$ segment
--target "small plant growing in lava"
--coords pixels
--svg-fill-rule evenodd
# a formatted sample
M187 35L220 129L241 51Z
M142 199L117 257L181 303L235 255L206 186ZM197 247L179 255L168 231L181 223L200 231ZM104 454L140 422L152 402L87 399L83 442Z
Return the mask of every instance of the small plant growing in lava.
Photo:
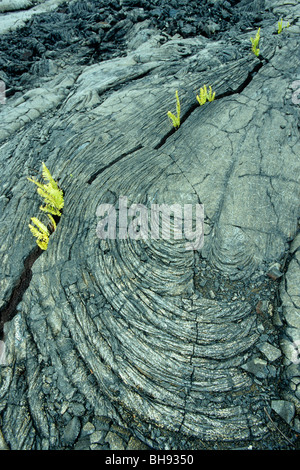
M176 92L176 110L177 114L176 116L172 113L169 110L167 114L169 118L170 118L175 129L178 129L180 125L180 111L181 111L179 98L177 89Z
M281 19L278 23L278 34L280 34L283 30L284 29L289 27L290 25L288 21L287 24L283 26L283 20L281 17Z
M42 164L43 168L42 173L43 179L48 183L41 183L33 178L29 178L27 179L37 185L37 192L44 199L44 204L39 207L48 217L48 225L43 224L37 217L32 217L31 220L34 225L30 224L29 225L30 230L36 238L36 243L41 249L46 250L48 246L49 238L50 234L56 230L56 222L54 217L60 217L64 204L64 199L63 192L53 178L50 172L43 162Z
M211 102L212 101L215 99L215 93L216 92L212 93L212 88L213 87L209 86L209 93L205 84L200 90L200 94L196 96L197 99L200 105L201 106L205 104L207 100Z
M258 47L259 42L260 38L260 29L262 28L259 28L256 34L255 38L250 38L252 45L252 52L257 56L259 56L260 49Z

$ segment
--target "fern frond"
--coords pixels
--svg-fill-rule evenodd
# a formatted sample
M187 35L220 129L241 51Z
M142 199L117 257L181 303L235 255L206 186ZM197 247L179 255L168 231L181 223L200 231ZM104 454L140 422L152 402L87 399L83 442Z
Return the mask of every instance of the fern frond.
M212 88L213 87L209 86L209 93L207 93L207 98L210 102L214 100L215 96L215 91L213 94L212 92Z
M44 205L39 206L42 211L47 213L47 216L51 224L49 228L51 232L56 231L56 222L53 216L61 216L61 211L64 205L64 201L63 192L53 178L44 163L42 163L43 168L42 173L42 177L48 183L41 183L33 178L28 178L28 180L36 184L38 194L44 199ZM47 226L34 216L30 219L34 225L29 224L29 228L36 239L36 242L41 249L45 250L47 249L50 233Z
M30 224L29 225L30 230L32 234L36 237L36 242L41 249L46 250L48 245L49 239L49 232L47 228L40 220L35 217L31 218L32 223L36 225L36 227Z
M204 84L204 87L200 89L200 95L197 95L197 99L200 105L201 106L205 104L206 100L206 87Z
M176 129L179 128L180 124L180 114L181 110L179 98L177 89L176 91L176 108L177 116L176 116L172 113L169 110L167 113L168 116L171 120L173 125Z
M64 200L62 191L58 189L56 190L51 187L49 187L48 186L48 185L43 188L38 188L37 192L44 200L45 205L44 206L40 206L40 209L44 211L45 212L50 212L51 214L61 216L61 209L63 208L64 204Z
M29 178L29 176L27 179L37 185L39 188L44 189L45 185L41 183L33 178Z
M260 49L258 47L259 42L260 38L260 29L262 28L259 28L256 34L255 38L250 37L250 38L252 45L252 52L257 56L259 56Z
M32 217L31 220L38 228L42 234L45 234L49 236L49 232L47 228L38 218L34 217Z
M212 101L213 101L215 97L215 93L216 92L212 93L212 88L213 87L209 86L209 92L207 92L207 88L205 84L201 89L200 87L200 94L196 96L197 99L200 105L201 106L205 104L207 100L211 102Z
M174 127L177 128L180 126L180 120L179 122L177 115L176 117L173 113L172 114L169 110L167 114L168 116L171 120Z
M281 17L281 19L278 23L278 34L280 34L283 30L284 29L289 27L290 25L288 21L287 23L284 27L283 24L283 20Z
M48 181L51 186L52 187L57 189L58 188L57 184L53 178L50 172L46 166L45 165L43 161L42 163L42 168L43 166L42 175L44 180Z
M61 216L61 210L64 206L64 202L63 191L59 189L57 184L51 175L50 171L47 168L43 162L42 164L43 168L42 173L43 178L48 181L47 185L39 182L33 178L28 178L28 180L32 182L38 186L37 192L44 200L45 205L39 208L45 212L50 212L51 214Z

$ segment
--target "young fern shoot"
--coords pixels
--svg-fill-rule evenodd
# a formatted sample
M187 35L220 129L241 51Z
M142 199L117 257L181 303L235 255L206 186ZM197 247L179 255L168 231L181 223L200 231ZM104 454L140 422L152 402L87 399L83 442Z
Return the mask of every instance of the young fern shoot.
M260 50L258 47L259 42L260 38L260 29L262 28L259 28L256 34L255 38L250 37L250 38L252 45L252 52L257 56L259 56Z
M178 129L180 125L180 113L181 111L179 98L177 89L176 92L176 108L177 116L176 116L172 113L169 110L167 114L169 118L170 118L175 129Z
M281 19L278 23L278 34L280 34L283 30L284 29L289 27L290 25L290 24L288 21L287 24L283 26L283 20L281 17Z
M200 87L200 94L196 96L197 99L200 105L201 106L205 104L207 100L211 102L212 101L215 99L215 93L216 92L212 93L212 88L213 87L209 86L209 93L205 84L201 89Z

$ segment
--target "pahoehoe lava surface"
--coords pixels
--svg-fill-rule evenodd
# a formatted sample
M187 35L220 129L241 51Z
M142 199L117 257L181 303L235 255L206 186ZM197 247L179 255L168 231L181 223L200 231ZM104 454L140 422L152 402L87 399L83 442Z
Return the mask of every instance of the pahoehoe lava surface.
M299 117L300 61L293 51L299 50L300 8L296 1L286 5L281 1L152 1L136 0L51 2L51 11L38 13L45 2L19 1L2 10L12 28L0 37L0 79L6 84L6 101L0 107L1 245L0 312L11 312L4 326L4 343L0 341L0 448L21 449L248 449L295 449L299 447L300 322L299 317L299 178L300 170ZM202 250L187 250L188 238L152 238L150 218L148 236L99 238L100 204L108 204L119 222L123 198L127 198L128 215L135 216L143 209L150 215L153 204L204 205L204 244ZM39 176L43 161L64 190L65 202L62 218L45 251L33 262L22 296L18 297L28 259L36 246L27 224L39 209L39 201L26 176ZM182 124L175 132L166 111L175 111L175 89L180 93ZM212 85L217 99L200 107L195 97L203 85ZM260 56L252 54L250 39L261 27ZM26 23L16 30L14 15L26 14ZM277 22L282 17L291 25L277 35ZM131 234L135 234L133 220L129 217Z

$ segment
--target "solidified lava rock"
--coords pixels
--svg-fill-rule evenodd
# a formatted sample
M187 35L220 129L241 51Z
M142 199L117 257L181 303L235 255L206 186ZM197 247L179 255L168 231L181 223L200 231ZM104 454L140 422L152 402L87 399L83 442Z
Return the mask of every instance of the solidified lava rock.
M55 11L32 16L26 23L25 28L10 32L0 38L0 68L10 91L10 96L20 89L29 89L35 80L57 72L57 68L52 65L53 59L57 59L59 66L64 66L68 63L90 64L105 60L117 55L126 54L126 43L125 36L137 25L146 21L150 28L154 28L171 36L178 34L184 38L188 38L200 36L218 38L238 24L240 28L252 27L256 15L248 8L235 9L231 2L210 2L206 0L186 2L175 1L171 2L159 1L136 2L102 1L79 1L62 3Z
M60 3L57 11L32 16L24 28L1 36L1 76L8 90L6 104L1 108L0 151L1 185L1 247L0 310L14 310L14 318L4 325L6 364L0 368L0 446L16 449L127 449L150 448L159 449L248 448L294 448L299 417L289 414L289 425L275 421L279 432L270 431L270 416L276 421L270 404L282 399L297 406L299 307L297 289L299 278L299 125L299 109L291 92L299 69L299 58L289 59L299 45L299 6L283 5L281 11L292 25L280 35L276 35L277 9L274 1L266 11L263 2L236 2L134 1ZM17 305L10 304L23 273L24 263L35 246L27 224L40 205L26 177L40 174L42 160L65 192L64 213L47 249L32 265L30 282ZM152 220L148 219L147 237L141 237L136 227L142 224L141 212L150 214L154 204L204 205L204 247L187 250L187 233L180 238L151 237ZM119 225L103 238L101 204L107 204L112 218L107 223L120 222L125 196L129 226ZM175 89L179 94L181 106L181 126L175 131L167 117L168 110L175 111ZM195 97L204 84L212 86L216 99L200 107ZM261 27L260 56L251 53L250 35ZM275 262L283 275L273 279L266 275Z

